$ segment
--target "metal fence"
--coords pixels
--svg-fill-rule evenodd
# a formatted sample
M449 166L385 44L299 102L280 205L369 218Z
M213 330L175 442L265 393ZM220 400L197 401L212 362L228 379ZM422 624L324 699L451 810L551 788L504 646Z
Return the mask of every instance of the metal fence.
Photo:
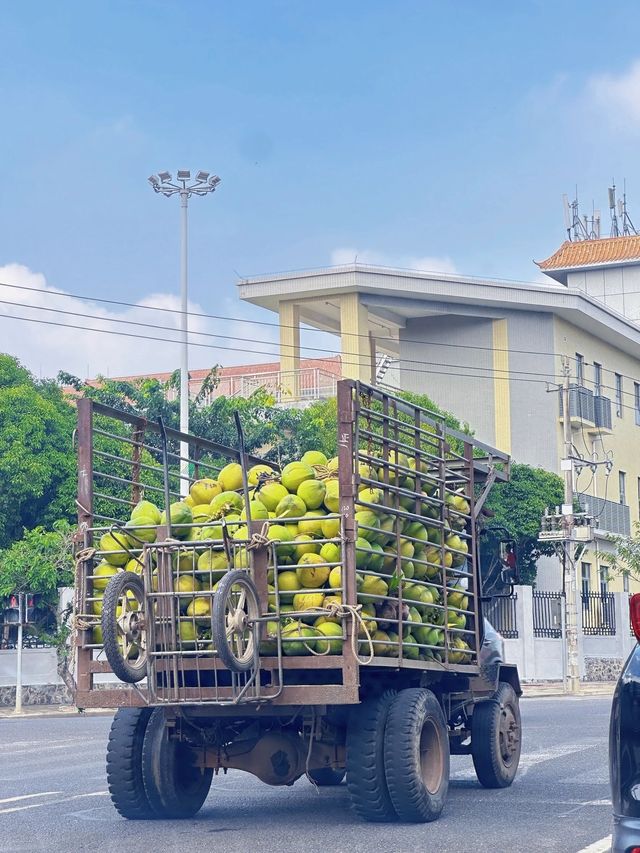
M0 650L8 650L15 649L17 645L17 626L15 623L0 621ZM25 632L23 635L23 648L27 649L44 648L48 648L50 645L43 641L41 637L34 634Z
M519 635L517 624L516 611L517 593L513 593L511 596L503 598L494 598L484 604L484 614L489 621L498 632L506 639L517 639Z
M616 628L614 594L599 592L582 593L582 612L583 634L588 635L616 635Z
M548 638L560 638L562 634L562 618L563 596L560 592L532 590L533 612L533 631L535 637Z

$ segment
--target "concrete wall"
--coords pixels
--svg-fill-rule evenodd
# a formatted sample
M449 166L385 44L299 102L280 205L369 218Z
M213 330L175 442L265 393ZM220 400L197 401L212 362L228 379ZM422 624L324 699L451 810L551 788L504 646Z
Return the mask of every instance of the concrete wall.
M43 649L24 649L22 657L22 676L24 685L31 685L62 684L57 672L57 661L56 650L51 648ZM17 652L13 650L0 650L0 687L9 686L14 686L16 682L16 670Z
M467 310L463 317L458 306L451 305L451 313L442 312L435 316L407 320L406 328L400 330L400 383L404 389L428 394L436 403L471 425L477 438L511 453L516 461L553 470L559 470L559 448L557 440L558 397L547 393L545 380L552 382L557 373L558 363L554 356L554 328L552 315L527 311ZM506 363L501 359L494 363L494 321L507 320L507 346ZM510 375L508 386L508 411L501 415L496 411L496 388L506 375ZM496 416L508 421L509 433L508 446L498 439Z
M558 371L558 360L554 355L554 331L552 315L532 312L512 311L504 313L508 321L510 386L511 410L511 454L515 461L552 471L559 471L560 448L557 439L558 400L557 395L548 393L546 382L552 382Z
M568 273L567 280L568 287L577 288L596 298L617 312L635 321L640 320L640 264L615 267L578 271Z
M406 327L400 331L400 382L403 389L417 393L425 393L438 405L471 424L478 438L492 444L495 436L493 380L490 370L492 366L492 320L485 317L468 317L450 314L408 320ZM483 349L471 349L458 345L476 346ZM478 378L481 374L487 378Z
M640 364L634 359L613 346L587 334L582 330L556 317L554 322L556 351L574 358L577 352L585 358L584 385L594 392L594 361L602 365L602 393L612 401L612 433L599 434L591 431L587 427L573 430L573 441L578 452L586 458L604 459L606 454L612 454L613 469L609 477L604 467L600 467L594 477L588 468L575 476L575 490L585 494L592 510L597 513L602 498L616 502L620 500L619 474L622 470L626 475L626 502L629 507L632 527L639 519L640 497L640 457L638 450L640 439L640 427L636 423L634 408L634 381L640 382ZM610 548L605 541L592 545L582 558L582 562L591 564L591 589L596 592L599 588L598 570L606 563L606 553ZM622 376L623 406L618 417L615 402L615 372ZM622 591L621 577L612 577L609 587L611 591ZM638 582L631 578L631 591L638 591ZM562 427L556 416L556 428L559 441ZM575 373L575 360L571 368Z
M516 624L519 635L517 639L504 639L506 661L517 665L521 681L557 681L563 679L564 642L561 638L536 637L534 633L533 610L533 589L527 586L516 587ZM628 597L626 593L616 593L615 598L616 636L583 635L581 621L581 609L579 613L578 641L580 677L587 681L613 680L617 678L624 663L637 642L630 632Z

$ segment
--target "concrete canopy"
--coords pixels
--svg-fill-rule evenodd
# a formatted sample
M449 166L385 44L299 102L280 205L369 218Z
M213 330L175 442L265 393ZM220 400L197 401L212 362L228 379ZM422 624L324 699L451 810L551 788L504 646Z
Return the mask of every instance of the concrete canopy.
M497 317L504 309L543 312L558 315L581 329L614 345L636 358L640 358L640 326L580 290L568 288L553 281L534 283L430 273L356 264L254 277L238 281L240 298L278 313L282 303L294 303L298 306L300 322L318 329L338 334L345 331L341 328L341 299L348 294L357 294L361 305L366 309L370 333L381 350L394 354L398 352L399 332L409 319L452 314Z

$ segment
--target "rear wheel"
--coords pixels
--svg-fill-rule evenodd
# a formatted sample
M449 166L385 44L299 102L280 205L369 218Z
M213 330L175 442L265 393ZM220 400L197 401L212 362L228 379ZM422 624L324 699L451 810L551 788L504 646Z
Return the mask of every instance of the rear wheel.
M335 770L331 768L320 768L309 772L309 776L313 783L320 787L340 785L345 777L345 770Z
M352 709L349 719L346 740L346 773L347 787L353 808L360 817L370 822L387 822L396 820L397 816L390 798L385 776L384 759L384 734L389 708L396 695L394 691L387 691L380 696L366 701Z
M438 818L443 809L448 791L450 760L448 730L442 709L435 695L429 689L411 688L399 692L389 710L384 741L386 780L391 801L400 820L414 822L432 821Z
M260 614L258 598L254 584L245 570L231 570L219 581L213 602L212 614L213 642L221 660L227 668L235 672L247 672L256 666L256 621Z
M203 805L210 788L213 771L209 768L202 769L195 766L193 752L186 744L170 737L170 730L167 724L164 708L157 708L152 711L145 734L142 755L142 771L146 793L151 807L157 817L182 819L193 817Z
M111 669L118 678L127 683L135 683L143 679L147 673L146 635L144 621L144 586L141 578L133 572L126 571L117 574L111 578L104 592L101 622L104 650Z
M500 682L498 688L491 699L479 702L474 709L471 722L471 749L474 767L479 781L485 788L503 788L511 785L516 775L519 763L521 748L521 722L518 696L507 682Z
M150 804L145 790L142 772L142 750L145 732L151 713L150 708L123 708L116 712L111 727L108 740L106 766L109 792L114 806L121 816L128 819L151 819L157 817Z

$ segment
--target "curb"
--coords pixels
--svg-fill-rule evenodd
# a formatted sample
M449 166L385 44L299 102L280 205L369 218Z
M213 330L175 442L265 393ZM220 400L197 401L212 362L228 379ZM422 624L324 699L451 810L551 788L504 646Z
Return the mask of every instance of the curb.
M612 696L616 686L617 682L612 681L610 682L590 682L582 683L577 694L570 694L564 691L562 682L522 684L523 698L572 698L594 696Z
M88 709L84 711L80 711L74 706L59 706L27 706L19 713L7 708L0 708L0 719L19 719L45 717L97 716L112 715L116 709Z

